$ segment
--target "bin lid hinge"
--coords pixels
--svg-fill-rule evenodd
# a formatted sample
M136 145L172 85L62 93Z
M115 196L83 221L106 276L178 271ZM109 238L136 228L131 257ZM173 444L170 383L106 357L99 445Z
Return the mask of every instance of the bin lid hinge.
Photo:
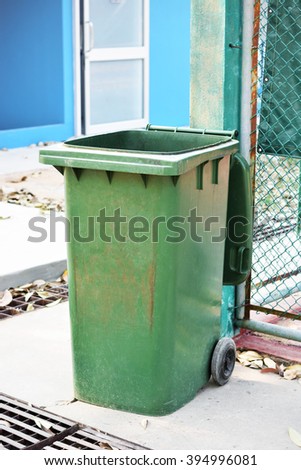
M216 130L195 128L183 127L178 127L160 126L156 126L149 124L146 126L146 130L151 131L163 131L172 132L189 133L193 133L209 135L225 136L226 137L236 138L238 135L238 130L234 129L235 130Z

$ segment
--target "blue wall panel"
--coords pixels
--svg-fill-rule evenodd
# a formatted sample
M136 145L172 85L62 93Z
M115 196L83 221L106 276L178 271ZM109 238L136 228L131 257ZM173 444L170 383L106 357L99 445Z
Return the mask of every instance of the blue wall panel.
M1 61L0 86L0 147L17 147L41 140L61 140L73 135L73 89L72 22L72 0L0 0L0 53Z
M73 61L72 38L72 0L0 0L0 55L1 59L0 80L0 147L18 147L42 140L63 140L74 134ZM189 125L190 37L190 0L150 0L150 122L159 125Z
M173 125L178 126L189 125L190 65L190 0L150 0L150 123L158 125Z

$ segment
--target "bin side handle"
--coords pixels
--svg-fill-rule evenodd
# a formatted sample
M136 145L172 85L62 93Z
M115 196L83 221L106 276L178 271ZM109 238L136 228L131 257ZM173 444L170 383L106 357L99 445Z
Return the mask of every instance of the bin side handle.
M231 248L230 259L230 267L232 271L241 274L246 274L249 272L250 266L250 255L251 253L249 248L244 246L242 246L238 248L239 249L233 247Z

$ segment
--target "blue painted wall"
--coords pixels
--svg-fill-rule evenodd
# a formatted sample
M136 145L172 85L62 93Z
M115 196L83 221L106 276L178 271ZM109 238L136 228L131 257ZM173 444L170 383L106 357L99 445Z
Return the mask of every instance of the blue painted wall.
M0 55L1 59L0 82L0 147L18 147L42 140L62 140L73 135L73 75L72 40L72 0L0 0Z
M72 17L72 0L0 0L0 55L1 59L0 80L0 147L18 147L41 141L66 139L74 134L74 123ZM190 0L150 0L150 122L159 125L189 125L190 40Z
M158 125L172 125L176 126L189 125L190 67L190 0L150 0L150 123Z

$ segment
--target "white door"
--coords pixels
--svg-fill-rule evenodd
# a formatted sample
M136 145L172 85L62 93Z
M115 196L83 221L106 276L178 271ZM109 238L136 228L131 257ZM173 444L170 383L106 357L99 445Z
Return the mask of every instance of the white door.
M83 130L86 135L110 130L139 127L144 126L148 121L149 81L149 0L84 0L83 7L83 107Z

